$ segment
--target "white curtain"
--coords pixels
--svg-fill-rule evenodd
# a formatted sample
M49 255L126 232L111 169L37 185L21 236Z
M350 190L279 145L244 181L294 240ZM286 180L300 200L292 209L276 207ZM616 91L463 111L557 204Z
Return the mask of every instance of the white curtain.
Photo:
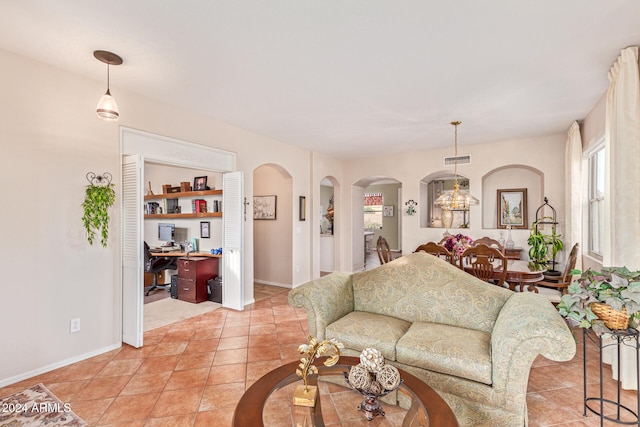
M605 154L607 164L605 168L605 234L603 266L626 266L632 270L640 270L640 192L640 75L638 61L638 47L629 47L622 50L618 59L609 72L610 86L607 95L605 129ZM638 389L636 374L638 352L624 345L620 359L620 378L622 389ZM613 378L617 379L618 364L614 345L602 349L604 363L612 364Z
M568 131L568 135L565 152L565 184L566 188L565 205L565 232L564 243L568 253L574 244L581 242L582 234L582 142L579 124L574 121ZM581 256L578 256L575 268L580 269L582 268ZM580 254L584 248L581 243Z
M605 236L603 260L603 266L626 266L632 270L640 270L640 195L640 76L638 66L638 46L624 48L609 73L610 86L607 95L605 129L605 152L607 164L605 168Z

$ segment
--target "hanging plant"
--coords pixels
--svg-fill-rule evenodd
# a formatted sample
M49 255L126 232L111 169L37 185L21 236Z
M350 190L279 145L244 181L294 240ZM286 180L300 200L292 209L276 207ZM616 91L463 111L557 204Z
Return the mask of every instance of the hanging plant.
M111 174L105 173L101 176L97 176L93 173L89 171L87 178L90 183L86 188L83 204L83 215L82 219L84 227L87 233L87 239L90 245L94 243L96 232L100 232L100 243L103 247L107 246L109 227L109 216L108 209L115 203L115 195L114 186L111 182Z

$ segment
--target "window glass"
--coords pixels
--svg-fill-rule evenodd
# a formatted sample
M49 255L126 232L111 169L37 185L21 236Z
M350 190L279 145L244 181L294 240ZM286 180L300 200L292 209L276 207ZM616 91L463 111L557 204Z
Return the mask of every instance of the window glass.
M378 230L382 229L383 193L364 193L364 228L367 230Z
M604 147L594 152L589 159L589 251L594 255L602 256L602 248L604 236L604 209L605 187L604 183L605 163L605 152Z

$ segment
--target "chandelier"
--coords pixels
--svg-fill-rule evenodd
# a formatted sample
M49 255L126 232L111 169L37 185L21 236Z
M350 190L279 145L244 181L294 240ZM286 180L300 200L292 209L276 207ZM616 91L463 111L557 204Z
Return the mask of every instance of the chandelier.
M458 156L457 133L457 128L461 123L461 121L454 121L450 123L455 127L454 152L454 183L453 190L449 190L445 191L436 199L434 203L442 208L442 220L443 226L446 230L451 227L453 219L453 211L455 210L468 211L470 206L479 204L479 200L473 196L466 190L460 190L459 185L457 171Z

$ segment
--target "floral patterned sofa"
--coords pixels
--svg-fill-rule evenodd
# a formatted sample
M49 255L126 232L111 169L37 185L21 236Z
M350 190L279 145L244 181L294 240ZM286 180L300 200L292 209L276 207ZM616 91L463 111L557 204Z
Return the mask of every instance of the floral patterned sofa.
M518 293L483 282L433 255L420 252L402 257L372 270L352 274L336 272L294 288L289 295L289 305L306 308L310 335L323 339L335 338L345 345L343 354L356 356L366 347L378 348L388 362L420 378L437 391L452 408L461 426L527 426L526 392L530 366L539 353L555 362L573 359L576 348L575 341L568 327L548 300L534 293Z

